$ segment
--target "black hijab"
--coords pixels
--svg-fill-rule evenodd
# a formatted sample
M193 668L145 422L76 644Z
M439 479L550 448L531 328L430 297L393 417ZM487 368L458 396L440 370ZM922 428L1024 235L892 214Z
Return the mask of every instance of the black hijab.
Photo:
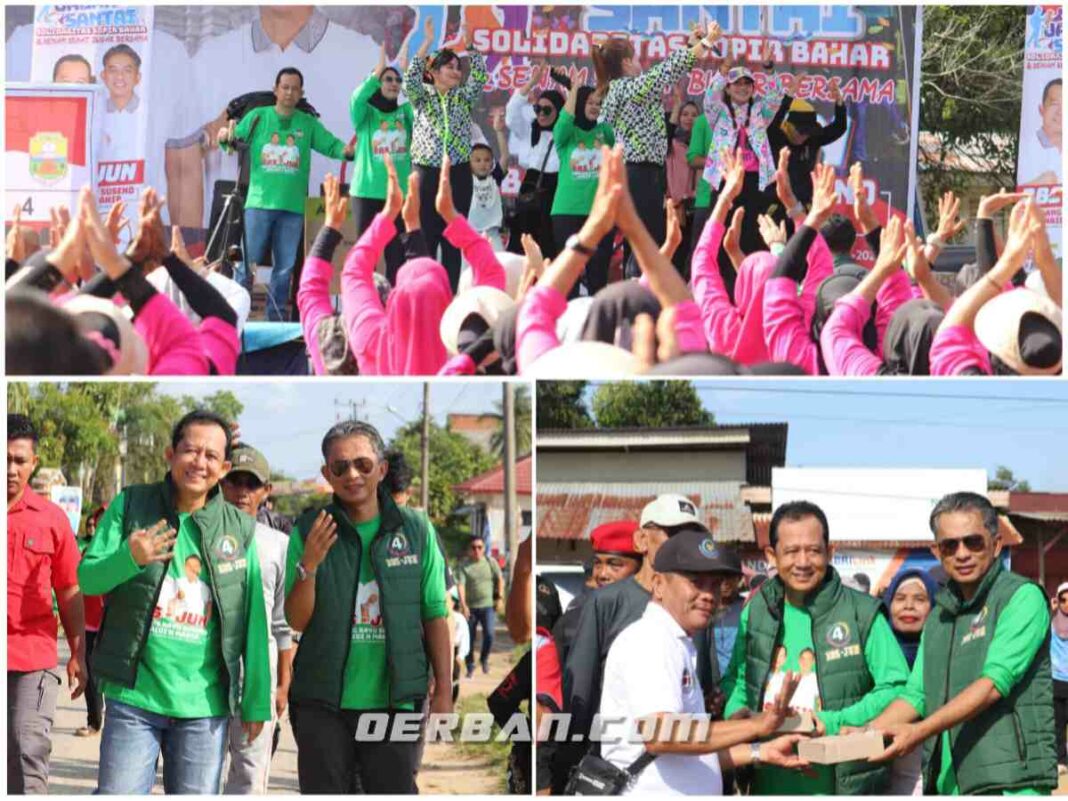
M650 314L655 320L659 315L662 308L651 291L632 279L612 283L597 293L592 303L580 339L587 341L599 341L629 349L630 345L630 329L636 317L643 313Z
M812 321L811 334L813 341L819 344L823 327L833 312L835 301L853 291L860 283L861 277L850 271L841 271L830 276L822 282L817 291L815 310ZM866 347L874 353L877 349L877 333L874 322L874 308L873 315L863 329L862 339ZM856 269L861 272L861 268Z
M597 123L597 119L591 120L585 114L586 104L589 96L595 92L597 88L583 84L577 91L575 114L575 126L584 131L589 131L593 129Z
M493 339L495 348L500 357L500 364L504 374L513 375L517 373L516 341L517 331L517 317L519 309L519 303L511 308L501 313L493 325Z
M379 88L367 101L369 105L384 113L390 113L396 111L398 107L398 99L389 100L384 96ZM397 68L387 67L382 71L382 76L388 71L395 73L399 79L403 78Z
M886 330L883 345L883 366L879 374L888 375L930 375L930 348L938 328L945 315L941 307L932 301L924 299L913 299L902 305L893 315Z
M564 104L563 96L556 90L544 90L539 97L539 101L546 100L550 102L555 108L558 115ZM541 117L536 114L532 123L531 140L531 147L537 147L542 130L551 130L553 125L543 128L540 122Z

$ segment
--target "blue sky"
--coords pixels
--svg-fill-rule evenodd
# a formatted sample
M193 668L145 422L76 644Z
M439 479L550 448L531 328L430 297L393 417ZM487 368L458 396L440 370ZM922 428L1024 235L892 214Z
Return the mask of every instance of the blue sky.
M1010 466L1017 478L1029 480L1033 491L1068 491L1068 384L1063 379L1039 380L870 380L856 381L823 379L818 381L712 380L696 382L703 406L714 414L718 423L788 422L787 465L831 467L915 467L946 468L983 467L991 476L998 465Z
M350 402L356 402L359 417L372 423L388 441L403 424L418 417L421 410L423 382L314 381L245 381L229 379L225 382L160 382L159 391L173 395L206 396L222 388L234 393L246 407L239 419L242 439L260 449L273 467L303 480L317 476L321 465L320 442L327 429L337 420L351 416ZM434 381L431 388L430 406L434 419L443 425L449 412L493 412L502 395L501 383L466 380L449 382Z

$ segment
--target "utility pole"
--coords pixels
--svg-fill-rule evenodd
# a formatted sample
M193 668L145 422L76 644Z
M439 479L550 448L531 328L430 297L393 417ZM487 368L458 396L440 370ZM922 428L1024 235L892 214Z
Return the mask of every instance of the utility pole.
M514 560L517 553L518 538L517 513L518 509L516 483L515 399L513 383L504 382L503 389L504 455L503 462L505 520L504 525L504 532L508 553L510 566L514 566Z
M423 398L421 444L421 504L425 513L429 514L429 447L430 425L430 382L424 382L423 389Z
M334 402L335 408L341 410L348 409L348 420L360 420L363 416L363 410L365 405L365 401L356 399L342 400L335 397ZM345 413L344 411L336 411L336 422L341 422Z

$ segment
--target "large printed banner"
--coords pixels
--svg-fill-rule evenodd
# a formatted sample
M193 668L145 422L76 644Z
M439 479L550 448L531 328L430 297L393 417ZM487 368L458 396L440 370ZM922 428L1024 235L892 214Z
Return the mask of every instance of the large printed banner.
M96 93L91 87L24 87L9 86L5 93L6 108L5 123L6 139L4 193L4 207L9 214L16 204L20 206L22 222L30 224L49 222L51 208L62 204L74 209L78 190L92 181L91 167L93 155L91 127Z
M908 569L920 569L930 572L940 565L928 548L848 548L838 547L833 552L831 563L843 581L855 588L867 586L870 594L882 594L901 571ZM773 572L771 565L760 555L755 558L743 559L744 568L751 573L768 575Z
M152 36L154 10L152 6L38 5L34 17L31 81L42 83L95 82L103 87L97 114L97 143L94 170L94 184L101 206L106 208L121 200L133 207L146 181L146 160L157 156L147 152L147 134L150 109ZM154 98L155 102L166 103L164 98Z
M1031 192L1046 215L1047 228L1055 254L1060 258L1062 245L1063 167L1062 124L1063 4L1027 6L1027 17L1017 180L1018 190Z
M475 47L487 56L490 76L475 118L487 140L494 142L491 122L540 59L567 70L576 80L593 83L590 47L613 35L631 38L643 67L649 67L686 42L691 25L717 20L725 32L725 52L755 70L759 92L767 79L759 66L761 43L770 39L777 72L784 75L795 96L811 102L826 123L833 114L830 86L837 83L849 107L847 135L825 149L826 161L840 170L843 201L851 200L843 182L850 162L864 163L869 197L879 212L906 213L911 195L909 159L913 115L911 91L916 63L916 6L745 6L680 4L651 6L599 5L225 6L162 6L141 10L140 21L153 30L150 41L134 44L142 58L160 65L149 88L143 80L136 90L151 116L146 166L147 176L168 198L172 221L195 228L206 224L215 181L235 178L238 162L212 145L228 101L249 91L271 89L278 69L292 65L304 72L306 96L328 129L347 140L353 136L348 104L353 90L375 66L382 42L393 60L407 39L411 54L422 44L424 18L434 18L435 47L457 43L462 25L474 32ZM8 40L8 80L16 80L33 58L34 74L48 80L64 45L16 27ZM717 65L711 60L697 65L683 83L686 93L699 101ZM310 189L315 194L326 172L339 170L339 165L316 154L313 158ZM511 131L513 153L530 132ZM515 191L519 175L515 169L504 189ZM94 50L94 75L101 69L99 50ZM125 7L96 7L102 15Z

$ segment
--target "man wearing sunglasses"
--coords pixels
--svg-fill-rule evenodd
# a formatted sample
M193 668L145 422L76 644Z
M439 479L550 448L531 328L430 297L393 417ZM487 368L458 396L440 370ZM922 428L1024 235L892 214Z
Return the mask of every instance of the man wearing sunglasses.
M276 727L287 705L295 647L292 641L292 633L285 618L285 569L288 538L284 532L256 520L254 536L260 562L265 607L270 616L269 644L273 715L270 721L266 721L261 736L251 742L246 742L241 729L241 720L235 716L231 719L229 740L230 766L224 789L225 794L266 794ZM225 501L255 519L271 491L269 464L265 456L247 443L233 447L231 471L220 481Z
M739 619L737 634L723 689L729 696L723 713L730 719L753 716L773 702L780 682L791 672L807 676L801 690L789 699L794 715L807 711L815 716L818 734L837 735L841 726L864 724L896 698L908 677L908 667L880 600L845 585L831 563L832 552L827 517L819 506L804 500L779 505L771 519L765 557L777 572L752 594ZM889 771L883 766L859 761L832 765L815 765L804 776L773 765L756 766L752 791L754 795L879 795L889 788Z
M291 626L302 633L290 690L290 714L298 750L298 776L301 793L339 794L344 793L415 794L416 738L404 736L418 731L419 710L433 669L432 713L451 713L451 650L442 557L427 517L421 512L396 505L384 480L388 470L384 445L376 429L365 423L345 420L329 430L322 443L323 476L333 489L332 501L322 510L311 509L299 518L290 536L286 575L286 615ZM369 713L382 713L387 725L360 720Z
M892 740L878 761L893 760L923 745L924 794L1048 794L1057 787L1052 680L1049 651L1050 614L1043 589L1002 567L997 512L986 497L962 491L942 497L929 516L935 539L934 550L950 581L934 598L934 608L925 623L916 660L904 693L869 725Z

